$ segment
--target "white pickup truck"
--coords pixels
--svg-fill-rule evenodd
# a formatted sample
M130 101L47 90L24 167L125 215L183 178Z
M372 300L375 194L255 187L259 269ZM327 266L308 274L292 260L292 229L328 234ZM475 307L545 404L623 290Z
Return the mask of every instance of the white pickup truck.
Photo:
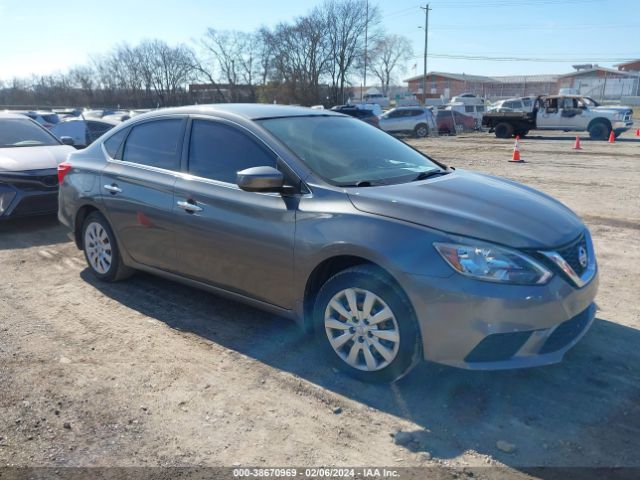
M601 106L591 98L575 95L553 95L537 97L532 112L504 112L488 113L483 116L482 125L489 128L499 138L509 138L517 135L521 137L534 130L588 131L591 139L606 140L612 130L616 137L633 127L633 112L630 107L622 106Z

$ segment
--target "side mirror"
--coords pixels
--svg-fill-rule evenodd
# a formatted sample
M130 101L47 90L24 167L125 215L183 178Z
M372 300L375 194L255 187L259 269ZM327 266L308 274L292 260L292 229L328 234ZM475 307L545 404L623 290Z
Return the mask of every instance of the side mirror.
M60 140L64 145L73 146L75 145L75 143L72 137L67 136L63 136L59 138L61 139Z
M284 176L280 171L272 167L266 166L261 167L254 167L237 172L237 184L240 189L251 192L275 192L282 191L284 184Z

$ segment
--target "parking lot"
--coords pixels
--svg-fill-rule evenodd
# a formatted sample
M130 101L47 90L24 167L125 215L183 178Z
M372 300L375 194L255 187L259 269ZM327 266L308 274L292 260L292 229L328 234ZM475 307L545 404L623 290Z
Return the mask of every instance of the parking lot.
M588 335L557 365L521 371L469 372L425 363L394 385L365 385L328 369L309 338L288 321L218 297L142 273L119 284L100 284L88 272L84 258L54 217L0 222L0 466L133 466L246 465L258 466L361 465L467 467L476 475L488 474L486 466L503 465L526 477L530 466L640 466L637 445L640 427L640 138L627 131L614 144L583 140L581 151L572 150L574 135L561 133L538 136L534 132L520 141L522 164L509 163L514 142L483 133L407 141L440 161L453 166L503 176L530 185L561 200L581 216L592 231L601 271L597 318Z

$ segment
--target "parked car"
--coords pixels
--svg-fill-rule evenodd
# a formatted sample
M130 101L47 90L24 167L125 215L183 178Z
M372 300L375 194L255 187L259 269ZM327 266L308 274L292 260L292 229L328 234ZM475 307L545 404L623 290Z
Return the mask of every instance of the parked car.
M0 114L0 220L16 217L53 213L57 211L58 204L57 199L58 186L57 167L74 149L64 144L42 126L21 114L8 114Z
M363 95L362 100L363 103L371 103L379 105L383 109L388 107L390 102L388 97L381 93L369 93Z
M535 97L517 97L519 98L514 98L503 100L498 101L492 104L487 110L487 112L512 112L516 111L523 112L531 112L535 101Z
M374 126L379 127L379 119L377 115L371 110L360 108L355 107L350 105L344 105L342 106L332 107L331 111L339 112L359 119Z
M84 150L76 151L60 167L59 220L70 229L94 276L105 282L121 280L138 269L220 294L295 320L315 333L326 358L350 374L365 381L391 381L402 377L420 358L467 369L494 369L535 366L557 362L586 332L594 318L598 282L596 260L589 230L572 211L546 194L509 180L450 168L369 125L343 114L297 107L258 104L226 104L165 109L139 116L118 126Z
M382 130L391 133L405 133L412 134L419 138L427 137L431 132L435 132L437 128L433 113L429 109L421 107L398 107L388 111L379 117L379 125Z
M48 111L27 111L23 112L18 112L30 118L46 128L50 128L54 125L60 122L60 118L56 113Z
M61 122L51 128L51 132L59 138L64 136L73 138L73 146L78 149L85 148L102 135L120 123L119 121L110 120L106 117L99 119L72 118Z
M457 132L474 130L476 127L476 123L474 118L453 110L438 109L436 115L436 120L439 134L456 134Z

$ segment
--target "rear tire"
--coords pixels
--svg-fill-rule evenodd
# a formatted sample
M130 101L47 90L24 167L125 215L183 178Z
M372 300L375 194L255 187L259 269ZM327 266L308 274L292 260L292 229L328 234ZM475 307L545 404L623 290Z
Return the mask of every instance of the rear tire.
M94 275L99 279L106 282L115 282L128 277L135 271L123 264L118 245L113 231L105 217L100 212L94 211L86 217L82 229L82 246L88 266Z
M608 140L611 130L609 126L602 122L598 122L591 125L588 130L591 140Z
M429 134L429 129L427 125L425 124L418 124L414 129L414 134L416 138L424 138L428 136Z
M513 127L510 123L502 122L496 125L494 129L495 135L497 138L501 138L505 139L513 137L514 131Z
M375 383L396 381L408 373L421 357L421 345L418 325L412 306L401 288L381 270L373 266L366 265L349 268L336 274L323 285L316 299L313 312L313 321L317 340L326 357L340 370L358 380Z

